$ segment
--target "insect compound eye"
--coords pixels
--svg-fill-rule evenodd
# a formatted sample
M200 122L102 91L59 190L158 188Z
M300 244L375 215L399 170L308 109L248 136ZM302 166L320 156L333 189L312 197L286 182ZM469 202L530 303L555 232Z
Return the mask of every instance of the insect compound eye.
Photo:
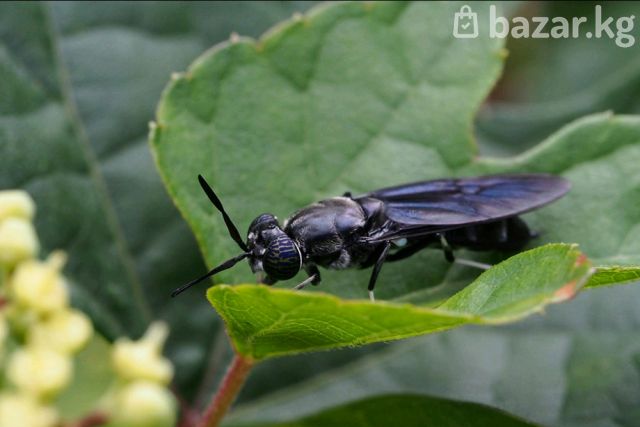
M261 230L273 228L278 226L277 218L271 214L266 213L260 215L253 220L249 227L249 233L254 232L258 232Z
M283 234L272 240L267 248L263 258L263 267L265 272L274 279L279 280L286 280L294 277L301 268L302 260L300 252L294 241L286 235Z

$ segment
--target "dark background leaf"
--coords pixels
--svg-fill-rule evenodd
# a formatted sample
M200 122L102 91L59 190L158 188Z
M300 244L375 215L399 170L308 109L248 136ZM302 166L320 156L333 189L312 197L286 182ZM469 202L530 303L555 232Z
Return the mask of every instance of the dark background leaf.
M607 37L588 39L584 36L574 39L508 38L506 44L509 54L504 73L477 119L477 135L482 153L497 155L514 154L534 145L568 122L587 114L611 110L617 113L638 113L640 109L640 58L633 53L637 48L637 23L630 34L636 38L636 45L623 49ZM573 17L585 17L589 20L580 27L581 35L594 30L596 1L575 2L519 2L505 11L504 16L521 16L566 17L570 22ZM603 19L610 17L640 16L640 4L633 2L609 2L601 6ZM616 25L614 20L610 27L616 33ZM549 23L544 30L548 32L553 24Z
M258 424L240 425L248 427L320 427L346 425L353 427L384 427L397 424L400 420L398 414L402 414L402 427L418 426L423 427L472 427L476 426L513 427L533 427L533 424L521 420L495 409L472 403L457 402L417 395L388 395L342 405L325 412L307 417L298 421L274 424Z
M3 3L0 7L0 69L2 76L0 103L0 188L24 188L35 198L38 208L36 223L44 254L59 248L69 252L69 263L65 271L72 279L75 304L89 310L97 327L108 336L140 332L150 317L149 309L127 253L124 235L118 226L116 216L81 124L71 104L69 88L66 84L64 66L60 61L57 40L53 38L50 17L43 3Z

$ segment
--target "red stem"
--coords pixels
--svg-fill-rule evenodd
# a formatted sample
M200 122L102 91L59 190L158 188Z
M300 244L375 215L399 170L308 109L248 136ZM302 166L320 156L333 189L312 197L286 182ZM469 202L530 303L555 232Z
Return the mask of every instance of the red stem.
M206 409L202 418L199 423L199 427L218 427L223 418L236 398L245 382L255 361L236 354L233 359L218 390L211 403Z
M181 415L178 423L178 427L195 427L199 419L199 415L196 410L191 407L188 403L177 391L173 385L171 389L178 403L180 410Z

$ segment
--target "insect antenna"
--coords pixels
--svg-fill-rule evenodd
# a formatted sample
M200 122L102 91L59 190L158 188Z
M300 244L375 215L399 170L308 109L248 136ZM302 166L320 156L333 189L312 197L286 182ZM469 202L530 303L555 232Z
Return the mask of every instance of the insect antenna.
M198 175L198 180L203 190L209 199L222 215L230 236L244 252L224 262L207 273L202 276L195 279L178 288L170 294L173 298L194 285L220 272L228 269L232 267L238 262L250 255L249 249L243 241L237 228L226 212L221 202L213 190L202 175Z
M233 239L243 251L247 252L249 250L244 242L241 237L239 231L226 212L221 202L213 190L202 176L203 175L198 175L198 179L201 186L204 191L214 206L219 210L222 215L230 235Z
M224 262L210 271L204 275L189 282L173 291L171 294L172 298L176 296L183 292L192 286L199 283L204 280L220 272L228 269L234 266L238 262L250 255L251 253L247 252L236 256Z

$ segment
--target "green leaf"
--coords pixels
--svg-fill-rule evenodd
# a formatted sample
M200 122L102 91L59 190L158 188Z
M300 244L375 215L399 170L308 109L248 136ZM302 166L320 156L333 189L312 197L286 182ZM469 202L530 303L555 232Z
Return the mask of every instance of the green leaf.
M615 266L613 267L602 267L598 268L593 276L589 280L585 287L586 288L594 288L604 286L609 286L618 284L633 283L640 280L640 268L634 267Z
M574 296L586 282L592 272L589 261L575 248L569 245L551 244L516 255L486 271L472 284L456 294L435 309L386 302L346 301L326 294L309 294L288 290L272 290L260 285L213 286L208 293L209 300L224 319L236 350L243 355L258 359L295 353L389 341L429 333L437 332L467 324L498 324L514 321L541 310L550 303L564 301Z
M356 427L371 427L397 425L405 427L419 426L448 427L472 427L476 426L519 427L532 426L534 425L495 409L482 405L471 403L451 401L432 397L411 395L389 395L380 396L343 405L299 420L273 424L269 423L237 424L238 426L255 427L319 427L345 425ZM228 425L237 425L232 423Z

